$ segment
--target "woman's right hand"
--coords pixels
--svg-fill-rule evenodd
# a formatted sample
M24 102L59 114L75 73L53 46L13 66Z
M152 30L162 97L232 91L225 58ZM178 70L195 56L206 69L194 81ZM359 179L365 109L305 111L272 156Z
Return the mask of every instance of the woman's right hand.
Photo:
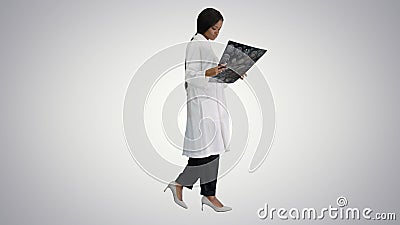
M216 75L225 70L226 68L226 64L222 64L220 65L219 65L215 67L211 68L207 70L206 71L205 77L206 76L211 77Z

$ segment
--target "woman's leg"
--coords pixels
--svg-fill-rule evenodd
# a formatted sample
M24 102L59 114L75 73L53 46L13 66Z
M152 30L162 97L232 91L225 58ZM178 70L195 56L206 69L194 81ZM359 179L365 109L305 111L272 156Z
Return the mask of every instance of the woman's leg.
M181 185L177 185L177 191L178 199L182 200L182 191L183 187L190 189L192 189L194 184L200 177L201 194L211 196L215 195L216 185L216 181L218 173L219 159L219 155L212 155L207 157L201 158L189 158L188 163L183 172L179 174L175 181L177 183Z
M205 169L205 176L204 174L200 177L201 183L201 194L208 198L215 206L219 207L223 207L224 205L217 199L215 195L216 193L216 187L218 174L219 162L219 155L212 155L207 159L208 163L207 162L208 165Z
M176 185L177 195L177 196L179 200L183 200L182 194L183 190L183 186L189 189L193 189L193 186L197 181L200 176L200 171L198 165L200 165L202 161L203 158L193 158L189 157L188 162L182 173L179 174L175 181L177 183L181 185Z
M216 192L216 187L218 174L219 164L219 155L211 155L205 159L203 170L203 171L200 176L200 182L201 190L200 194L206 196L215 196Z
M175 181L180 184L187 188L192 189L194 184L200 177L202 185L216 179L218 168L218 163L219 155L212 155L207 157L201 158L189 158L187 165L184 169L182 173L180 173Z
M200 172L198 165L200 165L201 161L201 158L189 158L186 166L183 171L179 174L175 181L176 182L189 189L192 189L194 184L195 183L196 183L200 176Z

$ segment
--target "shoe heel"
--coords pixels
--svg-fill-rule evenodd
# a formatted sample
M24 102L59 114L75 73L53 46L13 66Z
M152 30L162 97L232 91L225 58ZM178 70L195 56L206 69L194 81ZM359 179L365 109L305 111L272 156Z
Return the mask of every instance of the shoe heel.
M203 204L204 206L203 202L202 205L201 209L203 212Z
M182 207L186 209L188 208L184 201L183 200L179 200L177 196L176 186L175 182L174 181L170 182L167 186L166 188L165 186L164 192L169 188L171 191L173 195L174 201L177 204Z

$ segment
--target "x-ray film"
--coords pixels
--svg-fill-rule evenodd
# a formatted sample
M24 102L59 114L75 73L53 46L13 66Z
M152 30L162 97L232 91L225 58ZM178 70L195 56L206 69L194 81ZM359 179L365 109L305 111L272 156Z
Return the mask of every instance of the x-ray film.
M226 69L217 75L210 78L209 82L228 83L232 83L237 80L245 73L265 54L267 50L254 47L246 45L236 42L230 40L227 45L218 64L226 64Z

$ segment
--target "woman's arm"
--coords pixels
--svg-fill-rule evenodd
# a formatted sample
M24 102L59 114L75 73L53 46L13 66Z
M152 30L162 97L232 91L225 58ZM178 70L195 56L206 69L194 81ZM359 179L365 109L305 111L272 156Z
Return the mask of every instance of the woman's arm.
M186 53L186 60L185 79L188 84L200 88L205 88L208 86L209 78L218 74L226 69L226 65L220 65L213 67L207 69L202 66L203 63L208 63L206 64L212 63L205 60L202 56L201 48L202 49L201 43L190 42L188 45Z
M190 85L200 88L206 88L208 84L209 79L206 75L206 69L202 69L202 63L201 50L200 43L199 43L192 42L188 44L186 51L186 62L185 77L185 81Z

